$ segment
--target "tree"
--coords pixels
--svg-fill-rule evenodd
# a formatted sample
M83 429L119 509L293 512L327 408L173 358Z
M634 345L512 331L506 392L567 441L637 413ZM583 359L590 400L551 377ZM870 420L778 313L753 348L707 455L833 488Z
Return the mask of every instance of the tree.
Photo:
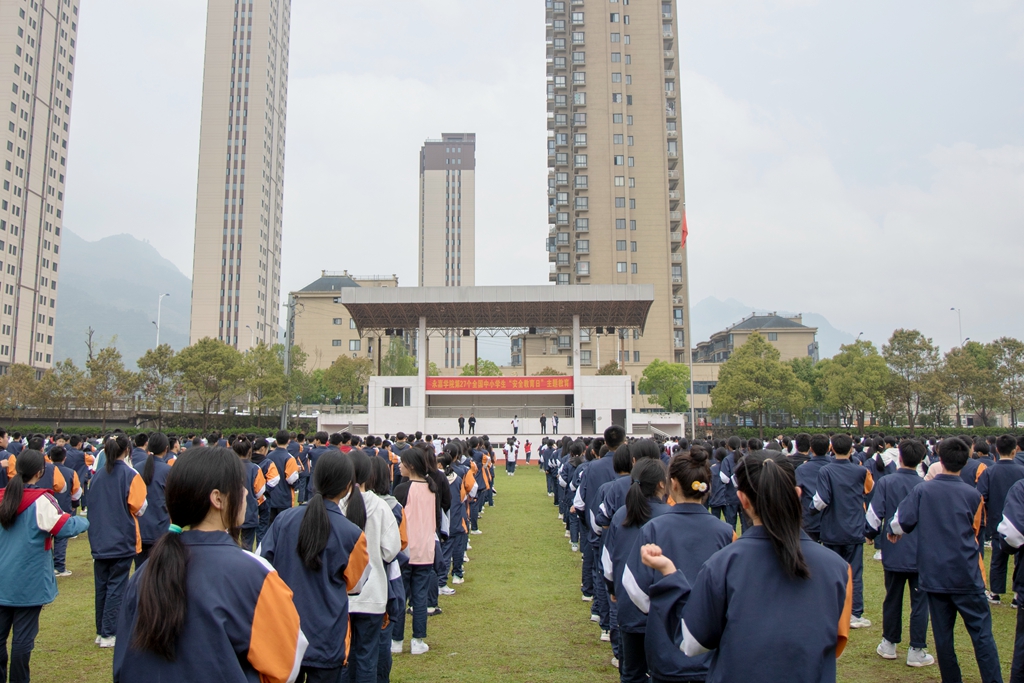
M58 425L67 418L73 405L81 399L85 390L86 377L85 372L77 367L72 360L66 359L55 364L53 368L45 372L37 384L35 393L38 405L49 413L56 421Z
M479 358L475 368L473 364L465 364L460 376L502 376L503 373L498 365L492 361Z
M637 388L640 393L649 395L650 402L663 408L669 412L682 412L689 409L687 398L690 382L689 368L684 364L666 362L656 358L644 370Z
M796 377L791 366L780 361L780 353L759 334L754 333L740 348L736 349L720 369L718 383L711 392L712 406L710 412L712 416L748 413L753 413L762 438L765 417L773 410L788 410L792 412L802 409L809 397L810 387Z
M880 409L884 404L886 387L890 379L890 372L885 361L871 341L857 340L852 343L840 346L840 352L831 359L821 362L812 393L818 393L826 406L839 411L847 420L847 427L855 417L858 429L863 434L866 413Z
M921 411L921 401L925 378L939 365L938 348L918 330L897 329L883 347L882 354L893 375L891 386L892 398L898 401L904 409L911 433L913 435L918 416Z
M993 349L993 362L995 378L1002 392L1002 403L1010 411L1012 425L1016 428L1018 412L1024 407L1024 342L1011 337L1003 337L992 343Z
M997 382L995 357L996 349L994 344L985 345L977 342L967 342L964 346L951 349L945 356L941 374L956 402L957 427L962 426L961 417L961 406L979 415L983 426L988 426L990 411L1001 402L1002 394Z
M350 404L356 404L373 371L373 362L367 358L354 358L344 355L338 357L324 373L323 378L324 385L330 395L335 396L347 396Z
M133 374L124 367L121 353L113 345L102 348L92 359L87 361L86 366L89 373L89 395L100 407L102 418L102 426L105 431L107 411L112 409L114 402L132 394L137 382Z
M239 366L239 375L243 388L248 392L248 402L257 419L256 426L260 427L260 419L265 409L280 406L287 396L288 383L284 371L283 355L284 349L283 345L268 346L261 340L256 346L249 349L242 357Z
M428 364L428 376L440 376L440 371L438 367L435 362L431 361Z
M156 348L148 350L137 362L140 373L140 380L143 392L156 405L158 428L162 428L162 411L173 402L181 378L174 364L175 352L168 344L162 344Z
M27 408L33 402L35 395L35 369L27 365L18 363L9 366L8 371L0 377L0 403L5 413L11 415L15 422L18 418L18 411Z
M613 360L600 367L596 374L601 376L622 375L617 361Z
M182 386L201 403L203 415L203 430L207 429L209 422L209 414L214 405L221 399L222 395L231 391L237 386L241 359L241 354L233 347L221 341L206 337L179 352L175 358L173 366L181 376Z
M533 373L533 376L563 376L567 373L560 372L549 366L547 366L537 373Z
M385 376L411 376L417 374L416 360L410 354L403 338L395 336L390 338L387 352L381 360L381 368L380 375Z

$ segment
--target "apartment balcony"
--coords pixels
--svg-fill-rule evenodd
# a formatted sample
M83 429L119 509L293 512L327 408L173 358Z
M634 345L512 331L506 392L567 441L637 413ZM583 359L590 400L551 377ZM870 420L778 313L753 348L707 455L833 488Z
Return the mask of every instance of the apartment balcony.
M672 15L671 12L662 12L662 18L665 19L671 19Z
M684 340L674 339L674 347L677 348L685 348L685 342Z
M674 78L675 76L675 71L670 69L671 70L665 70L663 75L667 78ZM551 61L550 59L549 62Z
M670 220L675 221L679 221L683 218L681 212L677 211L671 211L670 214Z
M672 299L674 305L684 305L684 302L683 297L675 296L673 296Z
M678 151L669 150L667 153L669 159L677 159L678 157Z
M683 328L684 327L684 323L682 318L673 318L673 327L679 328Z
M678 135L678 131L676 130L668 130L667 132L666 130L667 138L670 139L677 139Z
M549 275L553 275L557 273L557 265L553 263L549 263Z
M663 39L671 39L675 36L671 27L663 27L663 31L662 35Z
M673 285L681 285L683 282L683 277L680 275L673 275L671 276Z
M671 179L679 179L680 177L680 171L678 170L669 170L668 173L668 178Z
M670 241L674 244L682 244L682 231L670 231Z
M672 263L683 263L683 254L677 252L671 254L671 259Z
M675 58L675 52L672 50L666 50L662 53L665 59L670 59L674 60Z
M677 190L670 190L668 194L670 200L679 200L681 197L681 193Z

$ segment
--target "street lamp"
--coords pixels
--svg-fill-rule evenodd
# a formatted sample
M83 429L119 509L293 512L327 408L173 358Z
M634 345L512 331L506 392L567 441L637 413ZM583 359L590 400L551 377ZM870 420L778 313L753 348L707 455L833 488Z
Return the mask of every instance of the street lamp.
M251 342L250 346L251 348L255 346L255 332L251 326L249 325L245 325L246 328L250 330L251 336Z
M160 327L161 315L162 299L170 295L169 293L159 294L158 301L158 309L157 318L155 322L156 330L156 347L160 347Z
M964 343L964 339L962 333L962 324L961 309L955 307L951 307L949 311L955 311L958 316L958 331L961 347Z

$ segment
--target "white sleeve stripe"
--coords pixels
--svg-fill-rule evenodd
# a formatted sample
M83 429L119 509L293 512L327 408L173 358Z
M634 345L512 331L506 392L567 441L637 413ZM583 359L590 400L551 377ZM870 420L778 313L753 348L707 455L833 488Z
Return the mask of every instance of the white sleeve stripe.
M631 600L643 613L648 614L650 606L650 598L638 585L628 565L624 569L622 581L624 587Z
M281 477L277 476L267 480L266 486L269 488L273 488L277 486L280 482L280 478Z
M136 515L136 517L142 517L145 513L148 508L148 500L144 500L140 509Z
M387 577L389 581L400 579L402 575L402 572L400 564L397 560L393 560L388 566Z
M298 479L299 473L295 471L292 475L288 476L286 480L288 484L294 484Z
M1024 536L1005 515L1003 517L996 530L1005 537L1007 543L1013 547L1018 548L1024 545Z
M588 511L588 516L591 527L595 534L602 535L603 529L597 524L595 515L594 515L593 511Z
M900 536L904 534L904 532L899 522L899 511L897 510L890 524L890 528L893 534Z
M58 523L64 514L57 504L47 495L38 497L35 503L36 523L38 528L45 533L51 534L54 528Z
M877 531L880 528L882 521L877 515L873 507L874 506L869 506L866 515L866 520L868 524L872 529Z
M719 477L723 484L728 484L730 483L730 479L728 475L724 472L720 472Z
M293 683L298 677L305 652L308 646L308 641L300 628L296 645L295 657L292 669L286 683Z
M602 564L604 576L606 580L610 581L614 580L613 562L607 547L604 547L602 551Z
M828 504L824 502L821 498L816 492L812 500L814 507L819 511L821 511L828 507Z
M685 620L682 620L681 628L682 626L683 639L680 645L680 649L687 657L694 657L710 651L699 643L694 637L687 627Z
M372 565L368 562L361 576L355 587L348 592L349 595L358 595L362 590L368 580L372 570Z
M266 485L265 485L259 489L255 494L255 496L258 500L258 498L263 497L266 491Z
M573 506L578 510L585 510L585 502L582 497L580 488L577 488L575 496L573 502Z

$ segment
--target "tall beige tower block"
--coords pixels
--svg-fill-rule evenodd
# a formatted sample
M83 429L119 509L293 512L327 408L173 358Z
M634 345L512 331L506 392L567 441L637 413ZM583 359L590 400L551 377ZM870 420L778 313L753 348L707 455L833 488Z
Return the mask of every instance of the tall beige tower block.
M13 363L27 364L37 369L37 374L53 365L54 334L72 97L79 18L79 0L0 0L0 71L8 81L0 105L3 115L0 198L0 343L0 375Z
M549 238L550 281L560 284L649 284L655 286L655 300L643 335L615 333L594 334L582 347L595 366L614 360L637 380L650 361L687 362L690 347L685 246L684 192L680 132L679 53L675 3L668 0L550 0L546 3Z
M289 0L208 0L191 308L190 344L206 337L218 338L244 351L257 342L274 343L278 337L280 297L283 191L290 18Z
M427 140L421 149L420 157L418 283L420 287L441 286L475 286L475 133L443 134L441 139ZM471 338L462 338L462 330L452 330L431 339L428 348L429 360L440 368L456 368L475 361Z

